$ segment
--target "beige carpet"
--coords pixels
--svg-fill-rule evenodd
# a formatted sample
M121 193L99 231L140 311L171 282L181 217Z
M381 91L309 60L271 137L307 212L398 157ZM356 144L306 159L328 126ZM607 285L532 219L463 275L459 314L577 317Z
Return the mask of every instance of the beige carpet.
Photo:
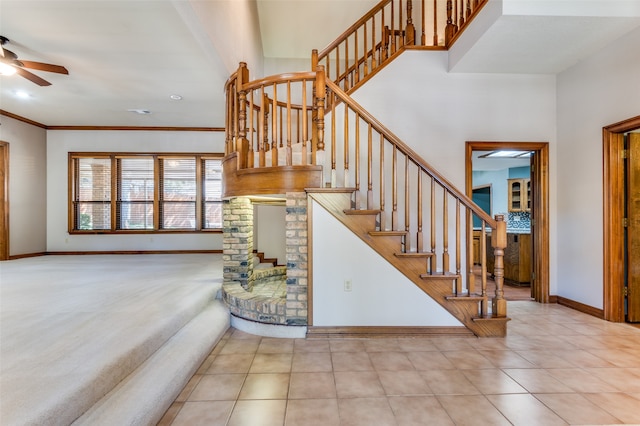
M153 355L166 344L169 357L172 351L180 352L180 331L185 329L182 343L202 345L194 335L185 326L213 305L218 304L217 313L208 315L219 319L220 333L210 333L201 351L205 357L228 326L228 314L215 297L222 283L222 255L195 254L191 255L115 255L47 256L0 262L0 304L1 312L0 385L2 389L0 425L68 425L81 415L147 361L153 361ZM194 366L181 367L186 381L203 359L190 359ZM113 411L101 417L100 424L115 424L108 419L110 415L124 415ZM168 343L173 338L178 341L175 347ZM146 420L133 423L142 424L150 420Z

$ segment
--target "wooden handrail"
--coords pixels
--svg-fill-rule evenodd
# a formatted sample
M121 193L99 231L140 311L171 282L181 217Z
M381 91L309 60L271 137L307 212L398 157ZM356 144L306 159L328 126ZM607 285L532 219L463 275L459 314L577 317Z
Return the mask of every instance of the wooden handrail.
M323 64L329 78L337 84L347 93L362 80L366 80L376 69L383 66L391 59L392 55L408 46L413 46L450 48L458 37L488 0L448 0L444 2L425 0L382 0L321 51L313 50L312 55L312 69L316 69L317 65ZM427 37L427 33L433 31L432 37ZM420 18L414 20L414 15Z
M485 212L465 194L459 190L418 154L401 140L354 100L341 90L336 84L331 81L327 80L327 87L352 109L362 118L371 124L374 129L385 136L401 153L406 155L411 158L426 173L431 177L451 194L458 199L490 227L495 230L497 222Z

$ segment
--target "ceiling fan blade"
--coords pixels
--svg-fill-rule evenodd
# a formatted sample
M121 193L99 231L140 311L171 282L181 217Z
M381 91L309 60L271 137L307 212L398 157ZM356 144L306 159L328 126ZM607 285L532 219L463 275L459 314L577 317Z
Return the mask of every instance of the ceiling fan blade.
M69 74L68 70L62 66L32 61L20 60L24 67L27 68L44 71L62 74Z
M21 68L16 68L16 73L36 84L40 86L49 86L52 84L51 83L43 79L32 73Z

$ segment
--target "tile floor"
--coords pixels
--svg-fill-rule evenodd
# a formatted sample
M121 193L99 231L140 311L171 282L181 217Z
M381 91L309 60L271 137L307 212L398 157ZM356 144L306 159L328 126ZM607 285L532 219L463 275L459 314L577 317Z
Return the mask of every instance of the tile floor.
M544 305L528 301L508 302L511 320L507 338L462 338L458 337L355 339L279 339L254 336L230 328L160 421L159 425L252 425L323 425L547 425L640 424L640 329L624 324L609 323L559 305Z

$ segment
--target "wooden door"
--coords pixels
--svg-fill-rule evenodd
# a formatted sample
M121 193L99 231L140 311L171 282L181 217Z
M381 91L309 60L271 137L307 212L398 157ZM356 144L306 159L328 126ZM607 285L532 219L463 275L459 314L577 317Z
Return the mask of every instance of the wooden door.
M628 133L627 190L627 251L626 255L627 263L627 321L632 322L640 322L640 133Z
M8 208L8 203L9 165L9 144L5 142L0 142L0 261L9 259L9 222L8 217L9 213Z

